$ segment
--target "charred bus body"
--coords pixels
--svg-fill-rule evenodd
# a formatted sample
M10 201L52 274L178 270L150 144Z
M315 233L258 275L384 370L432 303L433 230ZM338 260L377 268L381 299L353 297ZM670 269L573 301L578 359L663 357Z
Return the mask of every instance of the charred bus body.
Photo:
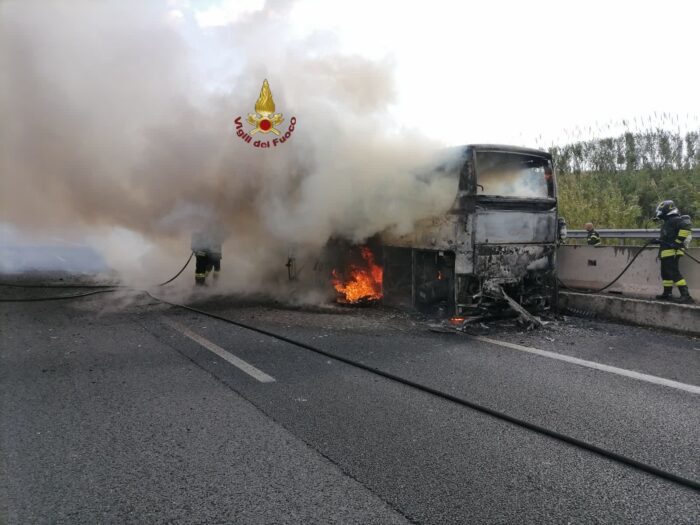
M553 306L556 301L557 194L551 154L543 151L498 145L467 145L452 151L449 159L437 169L436 176L454 176L458 181L454 203L446 214L420 222L411 234L400 236L384 234L382 239L384 263L383 293L385 303L448 315L471 315L481 310L499 308L503 303L503 292L528 309L539 310Z

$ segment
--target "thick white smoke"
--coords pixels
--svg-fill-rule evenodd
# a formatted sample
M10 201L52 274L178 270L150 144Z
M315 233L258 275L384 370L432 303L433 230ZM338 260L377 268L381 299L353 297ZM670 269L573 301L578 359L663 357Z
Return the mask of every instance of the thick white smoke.
M172 2L102 1L38 2L22 1L0 3L0 68L0 119L4 133L0 146L0 221L24 230L100 235L105 255L116 264L133 252L138 264L121 265L126 280L166 278L188 254L190 232L213 220L223 224L227 232L223 263L231 289L253 289L268 281L271 274L283 274L288 249L312 251L323 246L330 236L342 236L358 241L391 226L407 232L416 220L446 210L456 191L455 181L418 179L410 173L428 160L436 145L417 133L406 133L386 115L396 91L390 60L374 62L334 51L333 39L318 35L297 40L287 22L288 2L273 2L227 26L203 31L190 19L173 17ZM268 79L277 109L285 118L279 129L286 130L293 115L298 120L293 135L285 144L261 151L235 136L234 118L252 113L263 79ZM151 245L146 251L118 245L120 236L108 236L116 228L130 231Z

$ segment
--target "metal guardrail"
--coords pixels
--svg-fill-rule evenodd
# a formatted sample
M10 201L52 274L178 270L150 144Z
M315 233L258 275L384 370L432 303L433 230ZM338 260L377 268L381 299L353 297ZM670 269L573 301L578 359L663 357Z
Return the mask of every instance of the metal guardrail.
M660 230L656 229L601 229L596 230L602 238L640 239L651 239L658 238ZM586 238L588 233L586 230L568 230L567 237L570 238ZM700 228L693 228L691 231L694 239L700 238Z

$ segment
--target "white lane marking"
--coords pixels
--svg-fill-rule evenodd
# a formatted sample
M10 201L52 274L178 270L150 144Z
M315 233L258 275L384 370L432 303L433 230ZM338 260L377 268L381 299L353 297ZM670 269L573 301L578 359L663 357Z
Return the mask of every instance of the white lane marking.
M232 354L226 350L201 336L193 332L184 326L170 319L164 318L164 322L180 332L187 337L191 339L257 380L264 383L275 382L274 378Z
M567 362L582 366L636 379L647 382L661 385L689 392L696 394L700 394L700 387L642 373L611 366L539 349L534 348L481 336L469 336L470 338L500 346Z

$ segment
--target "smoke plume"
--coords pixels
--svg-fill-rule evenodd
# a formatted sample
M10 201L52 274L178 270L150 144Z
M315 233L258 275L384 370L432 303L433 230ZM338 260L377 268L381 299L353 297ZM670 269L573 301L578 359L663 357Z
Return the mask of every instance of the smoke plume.
M123 260L133 248L127 244L121 249L112 231L129 231L151 247L133 251L139 264L130 264L125 279L158 279L177 269L189 252L189 236L194 230L215 222L225 227L224 273L232 290L260 287L272 274L282 274L289 249L313 253L335 235L358 241L390 227L407 232L417 220L447 209L457 187L453 181L413 176L415 167L426 163L436 146L419 133L405 132L386 113L396 94L390 59L375 61L338 52L330 35L295 36L288 22L289 3L268 1L262 9L245 15L226 27L202 29L176 9L178 2L80 1L63 2L9 1L0 5L0 67L0 119L3 129L0 153L0 220L28 232L54 231L101 237L106 254L118 252ZM285 132L293 115L298 123L286 143L266 149L255 148L235 135L234 118L252 113L264 78L269 81L277 111L285 117L279 128Z

